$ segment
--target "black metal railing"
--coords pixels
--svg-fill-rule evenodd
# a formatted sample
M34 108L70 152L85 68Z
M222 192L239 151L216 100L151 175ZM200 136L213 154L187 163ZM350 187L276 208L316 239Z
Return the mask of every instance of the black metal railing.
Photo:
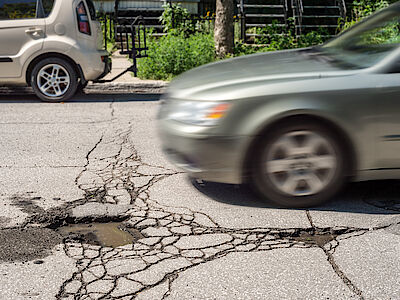
M105 50L112 50L108 48L109 43L113 44L115 41L114 27L115 27L114 13L102 13L98 14L98 20L100 21L102 28L103 34L104 46Z
M131 70L137 77L137 59L141 58L148 57L147 50L148 52L147 41L147 34L145 22L142 16L138 16L131 22L128 20L121 19L116 30L116 44L119 49L120 54L124 55L128 55L132 60L133 64L133 68Z
M285 30L294 30L297 36L305 34L311 30L316 30L319 28L328 28L331 35L336 30L332 22L335 22L332 10L332 5L337 7L337 14L344 20L346 16L346 0L329 0L334 4L308 4L301 0L279 0L270 5L265 2L261 3L254 0L236 0L237 5L235 11L236 16L235 23L235 37L247 43L255 42L253 36L257 36L257 33L251 33L250 29L272 26L278 26ZM121 27L130 26L132 21L135 21L136 15L142 15L143 13L147 28L153 28L151 36L161 36L166 34L160 22L156 27L154 22L159 22L157 17L151 16L150 18L142 8L136 11L134 8L128 10L119 8L120 1L115 0L115 13L104 14L101 19L103 26L105 47L110 41L116 44L123 52L126 51L127 44L118 44L117 41L125 35L124 40L129 40L129 33ZM180 23L180 26L184 26L187 32L201 32L213 30L215 17L211 16L204 17L197 15L193 15L183 20L174 20L173 24ZM313 14L318 14L321 13L319 17L313 17ZM276 15L279 20L272 20ZM260 21L260 16L265 19ZM258 8L260 12L256 12Z

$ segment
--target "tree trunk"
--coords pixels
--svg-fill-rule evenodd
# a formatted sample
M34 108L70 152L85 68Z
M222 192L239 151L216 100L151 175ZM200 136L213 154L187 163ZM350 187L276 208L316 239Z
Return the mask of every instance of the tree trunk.
M235 0L216 0L216 15L214 31L214 37L216 52L217 56L221 58L225 57L228 54L233 52L234 41L233 40L234 36L233 33L233 22L234 6Z

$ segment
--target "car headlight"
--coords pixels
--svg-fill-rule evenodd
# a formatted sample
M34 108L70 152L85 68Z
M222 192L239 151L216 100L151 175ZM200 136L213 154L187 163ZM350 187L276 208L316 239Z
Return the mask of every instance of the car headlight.
M224 117L231 106L231 103L223 102L210 102L188 101L180 101L175 104L169 113L168 119L170 119L181 122L195 125L208 126L216 125L218 121Z

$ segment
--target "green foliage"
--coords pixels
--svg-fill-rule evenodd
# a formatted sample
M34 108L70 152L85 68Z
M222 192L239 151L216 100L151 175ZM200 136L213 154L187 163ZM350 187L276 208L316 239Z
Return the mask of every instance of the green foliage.
M201 65L215 61L215 54L213 36L213 22L205 19L191 22L189 12L178 4L164 6L164 12L160 19L168 35L157 40L153 39L150 43L148 51L149 57L139 61L139 77L145 79L154 79L169 80L183 72ZM242 41L236 42L233 55L226 58L262 52L308 47L321 44L329 38L329 34L325 29L321 29L297 36L294 29L294 20L289 20L289 27L281 27L275 22L270 27L249 29L248 32L257 34L254 41L255 45L244 44ZM344 22L340 19L340 31L349 27L363 18L382 8L386 7L396 0L354 0L351 17ZM382 41L392 41L399 38L399 32L397 26L389 27L387 31L377 33L369 43L382 43ZM239 28L234 31L239 35Z
M269 51L279 50L286 49L294 48L296 39L292 30L287 28L278 26L279 24L275 21L273 21L271 26L260 28L256 28L256 34L259 35L255 37L255 44L261 44L266 45L270 49Z
M308 47L320 44L326 41L329 36L328 32L324 29L321 29L298 36L295 35L294 31L293 20L289 20L289 27L283 27L277 25L279 24L273 21L272 26L261 28L255 28L253 29L256 34L255 41L256 46L246 45L241 42L236 44L234 50L234 56L238 56L262 52Z
M389 6L389 2L385 0L359 0L357 1L353 1L353 19L359 20L362 18L370 15L376 11L384 8Z
M31 3L9 4L5 4L0 7L0 20L15 19L26 19L35 18L36 14L36 3L34 2L29 2Z
M106 27L107 25L107 42L106 49L110 54L116 50L115 38L115 34L110 34L110 30L114 30L114 24L113 19L110 15L104 14L101 15L99 14L98 18L101 24L103 38L105 37L105 33ZM110 24L112 28L109 28Z
M164 31L169 32L174 31L183 32L187 35L194 32L194 23L186 21L190 18L190 14L185 7L184 9L180 4L164 4L163 6L164 10L160 18L161 23L164 25Z
M295 45L296 47L294 48L301 48L308 47L316 45L319 45L325 42L329 37L329 33L324 28L320 28L320 29L316 31L312 31L304 35L301 35L297 40Z
M398 22L398 18L397 18L391 22L386 23L384 26L375 28L364 34L359 37L362 44L364 45L368 45L372 46L373 45L396 44L400 43L400 32Z
M152 39L149 43L148 57L140 60L138 63L138 76L143 79L169 80L178 75L186 71L204 64L215 61L215 54L213 37L212 33L213 29L212 21L203 19L192 21L187 10L183 8L178 4L167 4L163 6L164 11L160 19L168 35L162 37L158 39Z
M260 52L264 52L268 51L267 47L263 46L260 46L245 44L241 41L237 43L235 43L235 44L233 56L240 56L252 54Z
M214 44L212 35L199 33L191 35L187 37L184 32L178 33L175 30L174 34L171 34L164 36L158 40L150 42L148 54L150 56L139 61L138 72L138 76L143 79L169 80L178 75L186 71L204 64L212 62L215 60Z
M388 7L390 3L394 2L396 1L376 0L354 0L353 3L353 7L351 11L351 17L344 20L339 20L338 31L346 30L364 18L383 8Z

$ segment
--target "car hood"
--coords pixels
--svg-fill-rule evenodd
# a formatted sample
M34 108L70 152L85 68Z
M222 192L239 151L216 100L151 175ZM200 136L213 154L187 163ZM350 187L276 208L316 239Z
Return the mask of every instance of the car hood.
M187 98L201 92L219 89L229 86L230 90L238 88L243 84L252 85L262 85L274 82L290 81L298 79L308 79L321 77L324 74L343 72L343 69L337 67L330 63L307 54L309 50L304 49L294 50L270 52L244 56L202 66L191 70L181 75L172 81L168 90L168 94L174 98Z

